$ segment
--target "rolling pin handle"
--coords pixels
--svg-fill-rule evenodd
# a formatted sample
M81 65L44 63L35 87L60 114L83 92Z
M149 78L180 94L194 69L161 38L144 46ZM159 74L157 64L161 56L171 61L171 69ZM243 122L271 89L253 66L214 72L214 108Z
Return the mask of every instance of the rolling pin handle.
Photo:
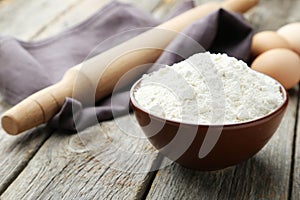
M85 65L87 74L80 72L80 64L68 70L62 80L58 83L42 90L32 95L4 113L2 119L2 126L7 133L14 135L44 123L51 119L58 111L63 104L66 97L72 97L83 102L90 99L94 100L98 100L109 94L114 88L116 82L127 72L137 66L147 63L153 63L159 56L156 51L149 51L149 49L133 54L129 54L121 61L112 63L107 70L100 81L97 81L99 76L97 72L102 71L103 67L107 67L104 63L112 62L108 59L114 55L119 55L118 53L131 47L140 41L142 36L153 37L152 41L156 41L161 49L164 49L176 35L169 35L158 42L161 37L151 30L147 32L115 47L91 59ZM227 0L222 3L212 3L204 4L188 11L158 26L158 28L164 29L168 29L174 32L179 32L196 20L200 19L216 9L221 8L235 12L243 13L256 5L260 0ZM96 94L92 93L96 90ZM139 46L141 49L143 46ZM100 83L101 87L98 87Z
M2 126L4 130L8 133L12 135L15 135L26 130L30 129L33 125L36 126L45 122L46 122L46 116L44 111L40 104L36 101L32 99L28 98L27 98L8 111L5 114L2 118ZM19 112L22 111L22 113Z

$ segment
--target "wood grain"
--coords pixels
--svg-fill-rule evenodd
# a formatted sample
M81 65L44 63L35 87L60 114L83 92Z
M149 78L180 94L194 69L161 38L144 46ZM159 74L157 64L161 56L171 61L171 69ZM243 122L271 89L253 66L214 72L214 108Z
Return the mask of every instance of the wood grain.
M116 198L127 199L140 199L144 192L153 173L149 172L159 160L156 151L144 137L138 126L131 125L126 127L120 128L120 124L128 124L131 120L131 116L125 116L117 122L113 121L103 123L99 126L92 127L84 131L77 135L69 135L62 133L54 133L50 139L48 139L27 166L1 197L4 199L52 199L112 199Z
M48 129L37 129L34 131L29 131L23 135L15 136L11 136L6 134L2 129L0 124L0 167L0 195L26 166L28 162L34 155L38 150L38 149L49 136L52 130ZM4 102L0 95L0 114L5 110L7 110L10 106Z
M58 17L50 23L41 31L36 35L35 39L44 39L55 35L60 33L63 30L65 30L80 23L85 20L93 14L98 10L109 2L109 0L86 0L79 2L76 4L66 12L63 13Z
M5 194L4 199L21 199L26 194L29 199L35 199L35 197L46 195L57 197L58 193L48 190L51 179L56 179L56 174L61 174L63 180L58 180L57 184L67 182L67 184L62 184L59 190L63 191L65 199L73 195L89 197L95 195L111 196L114 190L121 196L141 197L146 189L148 180L149 182L153 174L148 172L149 170L144 169L144 165L151 166L156 158L156 153L150 162L141 160L135 163L130 163L130 165L140 166L142 168L136 171L148 171L141 174L130 174L115 170L106 165L99 165L99 161L86 155L77 158L77 154L81 153L81 150L71 146L77 143L76 136L71 137L62 133L57 133L47 142L42 153L35 154L47 139L51 133L43 129L39 129L38 131L30 132L20 136L14 137L6 135L2 131L0 137L1 145L0 149L1 157L4 162L0 162L0 190L1 194L26 166L26 171L21 174L16 187L12 186ZM53 20L44 22L42 31L38 26L32 34L21 35L12 28L9 34L26 39L30 38L33 34L38 39L58 33L66 28L75 24L89 15L91 15L96 9L87 9L95 6L96 1L85 2L85 1L68 9L68 12L64 13L59 12ZM71 152L76 151L71 155L72 159L69 158L65 160L64 143L69 141L73 141L66 151L70 150ZM79 184L81 184L83 192L73 194L73 190L77 188L77 184L74 188L70 181L75 178ZM113 162L116 167L118 162L111 158L108 151L102 158L108 162ZM53 173L52 176L48 176L48 171L43 171L46 166L50 163L56 163L50 166ZM86 162L90 172L86 174L80 171L80 166L85 165ZM153 153L154 149L150 146L140 145L144 150ZM58 150L55 157L49 157L48 152L51 152L53 148ZM91 181L86 185L80 183L83 175L86 179ZM34 177L39 175L35 173L38 167L41 171L38 171L46 180ZM31 185L36 185L44 189L37 191L33 190ZM10 107L1 101L0 105L4 105L0 110L6 110ZM102 175L107 181L107 187L102 185ZM126 143L129 147L133 147L131 139ZM42 165L35 166L41 159L47 162L45 163L41 162ZM31 163L35 163L32 169L31 164L27 167L28 162L32 159ZM107 127L105 131L115 131L111 127ZM94 177L101 179L99 183L97 179L93 179L93 174L98 174ZM0 25L7 23L5 20L0 20ZM118 139L120 132L113 132ZM36 11L35 17L43 14ZM20 195L16 196L15 188L18 190ZM28 12L23 3L21 8ZM80 18L81 8L85 10ZM62 146L57 145L57 141L61 141ZM96 134L98 131L91 131L91 134ZM98 188L102 189L102 193L98 193ZM136 168L127 166L132 171ZM68 170L71 174L63 174ZM33 174L29 178L23 176ZM98 185L94 190L94 184ZM71 187L66 187L69 183ZM16 12L22 12L17 9ZM127 185L131 186L126 189ZM20 25L16 22L16 26ZM70 179L66 178L70 175ZM28 4L29 8L32 5ZM10 8L4 8L10 10ZM64 139L61 138L61 134Z
M300 198L300 120L299 122L300 118L300 92L299 90L298 97L298 111L297 116L298 126L296 126L296 134L294 146L294 167L292 177L293 179L291 187L291 194L292 200L299 200ZM300 88L300 83L299 86Z
M0 6L0 30L1 35L7 34L23 39L28 40L39 31L42 27L47 25L52 19L61 14L64 10L68 10L69 8L76 1L64 1L57 6L58 1L52 1L52 2L37 0L30 0L25 2L17 0L4 1ZM52 131L50 129L38 128L39 129L29 131L19 136L9 136L0 128L0 143L1 141L0 150L0 195L19 174L47 139L50 135ZM8 109L11 105L6 104L0 93L0 113L2 113Z
M82 0L64 0L66 1L54 0L50 1L46 0L28 0L24 1L20 0L13 0L8 2L0 7L0 29L2 35L12 35L24 40L34 39L35 35L45 27L49 23L56 18L61 14L68 11L69 9Z
M253 24L256 31L271 30L276 30L287 23L298 21L300 20L300 15L299 10L300 6L300 2L296 0L274 0L270 1L266 0L260 0L260 5L252 10L247 16L247 17L252 23Z
M65 12L45 26L43 30L38 33L35 37L35 39L42 39L53 36L58 33L62 30L69 28L78 24L85 20L92 15L102 7L109 3L112 0L86 0L77 3L68 10L68 12ZM147 12L157 12L157 8L161 8L161 0L148 1L142 0L144 1L130 0L119 0L122 2L136 5ZM173 2L166 5L168 6L174 4Z
M51 134L51 129L47 130L43 128L38 128L33 131L29 131L21 135L17 136L8 136L2 129L0 132L1 135L0 140L1 145L0 146L0 194L1 194L26 166L29 161L35 154L43 143Z
M46 1L34 0L23 2L16 0L12 0L1 4L0 11L0 26L1 34L8 34L24 40L36 39L34 35L38 35L42 28L44 32L48 31L44 28L50 25L65 12L73 9L73 8L79 1L74 1L68 0L60 3L55 1L50 2ZM1 144L0 149L1 154L0 155L1 160L0 165L0 195L8 186L19 174L38 150L51 133L51 130L40 128L36 130L28 132L16 137L8 136L1 128L0 135L0 140ZM0 94L0 113L1 113L11 107L5 103ZM58 27L60 28L56 28L57 32L64 30L64 27L60 25L63 22L57 21ZM79 13L74 13L74 15Z
M39 129L17 137L7 136L0 130L0 194L5 190L0 199L75 199L138 199L143 198L154 174L150 168L156 169L159 159L156 152L142 136L139 130L129 126L122 131L116 122L105 122L100 126L94 126L80 133L81 139L76 135L70 135L57 132L51 135L51 130ZM286 199L290 198L296 200L300 199L300 149L298 145L295 150L293 179L292 183L293 189L289 188L292 156L292 148L296 110L296 90L290 91L291 101L287 113L280 128L265 148L253 158L237 166L216 172L198 172L186 169L176 164L170 166L158 172L148 195L146 199ZM41 39L55 34L79 22L93 13L107 1L95 0L80 1L72 0L63 1L30 0L22 2L18 0L8 0L0 4L0 27L1 33L17 36L22 39ZM300 2L296 0L261 0L260 6L252 10L247 17L257 30L277 29L285 23L300 20L299 14ZM155 17L164 17L167 10L180 1L156 0L152 2L145 0L126 0L154 13ZM0 100L0 113L10 107ZM300 126L298 122L297 140L295 144L300 144ZM197 0L198 5L209 0ZM126 123L129 119L129 115L122 118ZM288 196L291 189L292 196ZM124 151L128 153L124 157ZM131 135L124 135L124 132ZM139 156L135 156L139 152Z
M285 117L279 129L265 148L253 158L246 162L240 165L216 172L197 172L186 169L176 164L159 171L156 177L149 193L146 199L154 199L158 198L163 199L291 199L289 184L293 182L293 188L292 199L299 199L300 183L300 174L299 127L298 129L296 154L295 159L294 177L291 177L291 167L292 159L294 130L295 126L296 107L298 99L297 94L298 89L289 90L290 96L290 103ZM299 12L295 12L299 7L299 2L294 0L286 1L273 1L261 0L260 5L249 13L246 16L254 27L256 31L265 30L275 30L284 24L295 21L300 20ZM204 1L196 1L201 4Z
M212 172L198 172L184 168L176 164L159 171L156 177L149 193L146 199L155 199L159 198L164 199L245 199L288 199L292 148L292 141L293 141L297 96L295 91L290 94L290 103L283 121L275 134L264 149L251 159L237 166L220 171Z

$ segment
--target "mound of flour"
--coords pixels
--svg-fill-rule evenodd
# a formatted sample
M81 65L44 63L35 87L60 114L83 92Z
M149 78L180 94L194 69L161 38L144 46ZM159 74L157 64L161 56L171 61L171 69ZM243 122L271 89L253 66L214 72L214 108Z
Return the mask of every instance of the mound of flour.
M283 98L279 88L279 84L269 77L260 73L254 71L248 67L246 63L224 54L211 54L207 52L193 55L186 60L172 66L168 66L143 77L139 87L134 94L135 98L139 105L151 113L158 116L168 119L182 122L202 124L229 124L247 121L259 118L269 113L278 107L283 103Z

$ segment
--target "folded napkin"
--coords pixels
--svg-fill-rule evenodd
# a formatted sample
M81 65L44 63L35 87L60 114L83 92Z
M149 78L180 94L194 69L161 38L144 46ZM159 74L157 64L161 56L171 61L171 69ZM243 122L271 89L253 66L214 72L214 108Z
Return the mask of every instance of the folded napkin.
M17 103L31 94L60 80L66 70L75 65L82 62L92 51L94 55L102 52L138 34L138 31L128 32L130 34L121 34L112 41L103 45L95 51L94 47L111 36L132 29L147 27L153 27L162 22L154 18L148 13L133 6L115 1L113 1L91 17L80 24L62 33L50 38L36 42L24 42L12 37L0 37L0 85L1 93L6 101L11 104ZM209 51L213 53L225 53L247 62L250 57L250 48L253 32L251 26L245 21L241 15L232 13L221 9L192 24L183 31L185 35L192 38ZM49 125L58 129L67 130L74 132L81 130L95 123L95 113L97 120L102 121L112 119L113 116L127 113L129 108L129 93L128 88L113 95L113 107L112 104L112 98L108 97L96 103L96 107L85 107L77 100L71 98L67 98L59 113L49 122ZM185 37L178 36L168 47L168 52L164 52L158 60L157 63L170 65L183 59L183 58L170 52L185 52L185 57L196 53L190 50ZM189 1L183 3L170 14L168 18L175 16L195 6L193 1ZM161 65L153 65L144 73L149 73L163 66Z

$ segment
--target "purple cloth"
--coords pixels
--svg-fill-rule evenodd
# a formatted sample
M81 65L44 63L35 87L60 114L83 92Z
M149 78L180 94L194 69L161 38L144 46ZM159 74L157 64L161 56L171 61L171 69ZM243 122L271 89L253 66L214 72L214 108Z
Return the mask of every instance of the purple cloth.
M130 5L114 1L103 8L87 20L72 28L55 36L42 41L34 42L24 42L11 37L0 37L0 89L6 101L11 104L17 103L31 94L60 80L67 69L81 62L88 56L92 56L108 49L135 36L140 31L128 32L125 34L121 34L112 41L104 43L98 48L93 51L94 47L111 36L134 28L153 27L162 22L155 19L148 13ZM241 15L230 13L221 9L194 23L184 30L183 33L192 38L204 47L207 51L225 53L247 62L250 56L250 48L253 32L251 28ZM59 113L50 121L49 125L56 128L64 130L75 131L81 130L97 122L94 118L96 112L97 120L102 121L112 119L113 116L125 114L128 112L129 92L127 87L126 89L113 95L113 107L111 103L112 98L108 97L96 103L96 107L83 107L81 102L71 98L67 98ZM185 37L178 36L168 47L167 49L174 52L181 51L186 58L199 51L189 47ZM172 64L185 58L165 51L156 63L165 64ZM194 7L193 1L183 3L168 16L169 18ZM146 73L156 70L163 65L153 65L148 69ZM88 54L92 51L93 55Z

